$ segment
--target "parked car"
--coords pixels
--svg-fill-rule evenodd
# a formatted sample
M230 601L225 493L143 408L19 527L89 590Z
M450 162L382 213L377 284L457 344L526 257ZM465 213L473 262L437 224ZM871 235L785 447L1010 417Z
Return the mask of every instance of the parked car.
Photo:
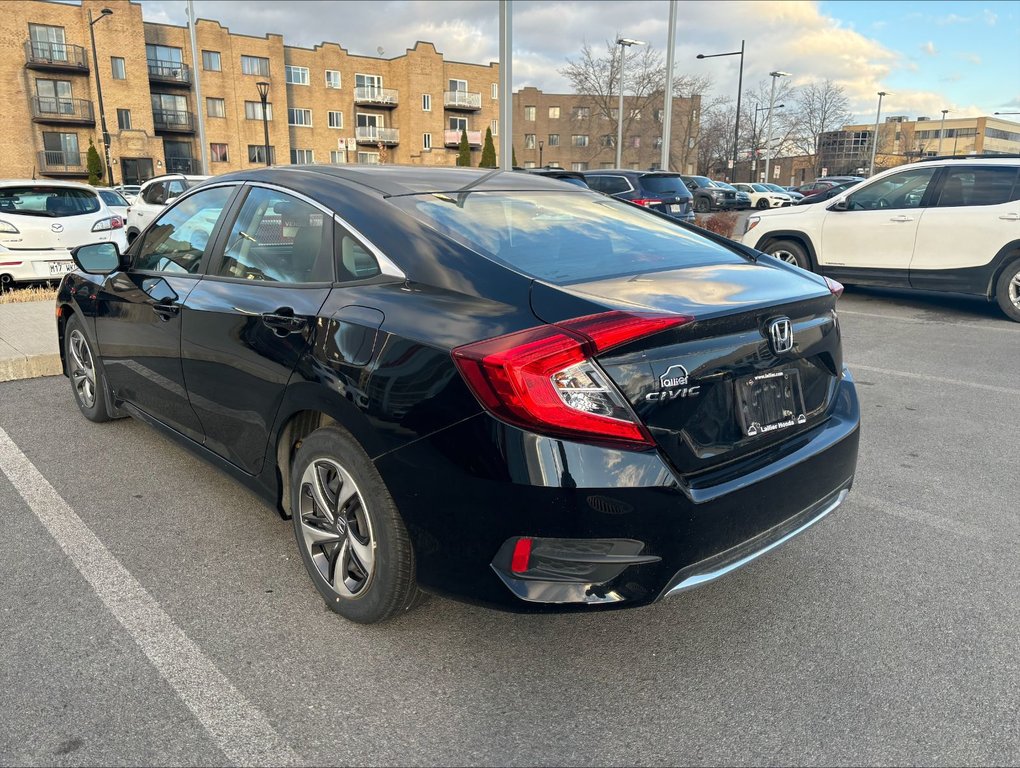
M514 169L517 170L523 170L528 173L549 178L553 178L568 183L586 188L589 186L586 181L584 175L580 172L560 168L548 167L543 168L525 169Z
M596 171L587 171L581 172L588 186L595 190L619 199L625 200L670 216L682 221L694 222L693 198L680 176L674 173L654 171L641 171L622 169L601 169Z
M129 244L161 212L169 202L179 196L186 190L208 179L208 176L177 174L168 174L152 178L145 182L129 208L127 220L127 236Z
M731 190L736 193L736 199L737 203L735 207L738 210L746 210L752 207L751 198L747 192L739 190L735 187L727 182L717 180L713 180L713 185L726 190Z
M129 205L134 201L134 199L140 191L141 187L140 185L135 185L132 184L128 185L118 185L111 188L120 194L128 201Z
M183 194L138 237L125 255L109 242L76 249L80 270L65 277L57 298L59 344L74 398L83 415L94 422L129 414L164 430L263 495L292 520L297 546L312 582L331 609L355 621L374 622L406 610L420 588L513 610L601 609L642 605L722 576L809 527L841 504L854 480L860 416L852 377L843 366L835 309L840 286L715 235L681 227L634 205L540 176L465 168L324 165L254 169L228 174Z
M847 181L830 186L829 188L815 193L807 197L803 197L794 204L798 205L811 205L827 201L858 184L858 181Z
M792 189L805 197L809 197L826 191L839 183L834 181L815 181L817 182L805 183Z
M763 183L764 186L776 192L790 196L794 204L795 202L804 197L801 193L793 191L793 187L785 187L772 183Z
M838 184L846 182L857 182L865 180L866 177L847 175L842 176L824 176L816 178L817 182L826 181L834 182Z
M104 188L100 187L95 189L108 208L120 217L126 223L128 208L130 204L122 195L111 188Z
M1011 320L1020 320L1020 158L989 155L931 159L890 169L851 186L824 203L768 211L749 217L742 242L779 258L846 283L957 292L978 295L995 302Z
M694 207L697 212L704 213L714 210L733 210L738 208L740 204L737 198L736 190L729 190L716 185L709 177L683 175L681 177L694 198Z
M780 207L792 204L793 198L784 191L777 191L764 184L756 183L737 183L733 185L738 191L743 192L749 196L751 207L762 209L773 207Z
M108 207L93 187L80 183L44 180L2 180L0 184L0 289L16 283L58 279L73 267L71 248L93 242L114 242L120 247L126 247L123 220Z

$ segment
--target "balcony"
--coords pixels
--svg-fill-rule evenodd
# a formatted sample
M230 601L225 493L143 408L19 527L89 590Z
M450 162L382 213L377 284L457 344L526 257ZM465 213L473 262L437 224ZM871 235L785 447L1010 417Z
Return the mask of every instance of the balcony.
M372 106L384 108L395 108L398 104L398 91L394 89L389 89L370 86L372 87L356 87L354 96L355 104Z
M197 159L186 157L166 157L165 167L167 173L197 174L198 170Z
M38 123L61 124L95 125L94 111L92 102L87 100L44 97L33 97L31 101L32 121Z
M87 74L89 70L88 59L84 49L80 46L61 43L49 42L26 41L25 45L26 57L26 67L32 69Z
M355 130L357 144L361 144L393 146L399 144L399 129L393 128L384 128L368 126L367 127L359 126Z
M150 82L156 82L169 85L175 85L185 87L191 87L191 72L189 67L183 63L156 59L147 59L148 75Z
M154 130L162 132L194 133L194 118L193 113L186 111L153 110Z
M472 111L477 111L481 109L481 94L462 91L444 91L444 107L449 110Z
M461 135L461 130L446 130L444 133L444 144L448 147L459 147ZM483 140L481 131L469 131L467 133L468 142L471 147L481 147Z
M87 176L88 172L85 163L85 155L81 153L71 153L60 151L40 151L38 155L38 165L40 173L50 176Z

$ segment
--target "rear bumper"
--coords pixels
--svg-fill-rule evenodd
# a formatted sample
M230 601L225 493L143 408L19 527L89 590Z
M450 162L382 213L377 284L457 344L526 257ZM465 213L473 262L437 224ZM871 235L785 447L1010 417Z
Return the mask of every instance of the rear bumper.
M483 414L375 460L402 514L415 547L419 582L425 589L461 599L515 611L584 610L639 606L718 578L772 550L830 514L845 497L855 474L859 434L859 408L852 378L847 374L839 385L826 419L787 443L770 448L742 473L731 466L690 479L677 474L658 451L622 451L546 438L509 427ZM496 555L517 537L569 540L639 541L638 560L604 583L579 582L565 589L563 579L517 583ZM430 477L428 484L414 478Z

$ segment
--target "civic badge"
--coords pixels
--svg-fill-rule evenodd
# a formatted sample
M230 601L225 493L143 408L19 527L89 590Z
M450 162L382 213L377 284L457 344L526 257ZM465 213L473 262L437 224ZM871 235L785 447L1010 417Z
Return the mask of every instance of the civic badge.
M59 223L53 223L51 226L51 230L56 233L61 233L64 229L63 225Z
M772 350L776 355L781 354L791 351L794 345L794 339L792 322L789 318L784 316L769 321L766 326L767 336Z

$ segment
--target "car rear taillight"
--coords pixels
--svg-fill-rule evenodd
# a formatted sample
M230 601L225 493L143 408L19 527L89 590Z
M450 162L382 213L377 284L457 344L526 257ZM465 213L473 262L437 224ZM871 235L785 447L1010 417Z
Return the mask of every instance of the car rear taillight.
M844 290L844 286L839 282L827 277L824 277L825 282L833 295L837 298L841 296Z
M0 220L0 233L11 234L20 234L20 231L11 223L6 221Z
M613 383L592 358L617 346L690 322L687 316L620 312L614 311L524 330L455 348L452 353L453 359L469 388L488 411L503 420L529 430L554 436L651 446L652 438Z
M118 216L112 216L98 221L94 224L91 231L96 232L105 231L109 231L122 228L124 224L122 219Z
M657 199L638 198L628 201L638 205L645 207L649 207L656 204L660 203L661 201Z

